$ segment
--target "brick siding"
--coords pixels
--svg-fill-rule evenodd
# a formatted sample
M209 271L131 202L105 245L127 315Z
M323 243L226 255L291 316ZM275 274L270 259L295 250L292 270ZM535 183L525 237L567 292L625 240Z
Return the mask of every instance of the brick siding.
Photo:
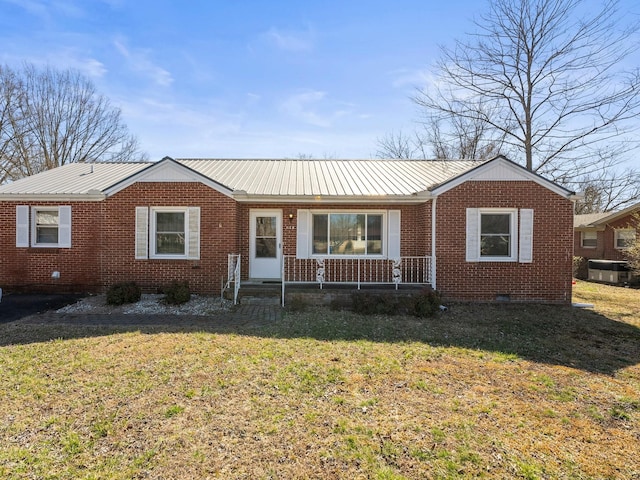
M58 291L62 292L85 291L97 291L100 283L100 245L101 225L99 221L102 204L95 202L66 202L0 202L0 261L0 287L15 291ZM16 205L43 206L52 206L71 205L72 217L71 248L16 248ZM52 277L53 272L60 272L58 280Z
M197 293L216 294L220 293L221 280L227 276L227 255L237 251L237 205L234 200L200 183L188 182L184 183L136 183L107 199L104 203L102 237L102 287L125 280L134 280L147 291L154 291L175 281L188 281L192 291ZM140 206L151 207L157 206L174 207L200 207L200 260L135 259L135 209Z
M573 205L570 201L533 182L475 182L471 181L454 188L441 195L437 201L437 287L447 299L495 301L498 296L508 295L511 301L525 301L559 303L571 302L572 280ZM505 262L466 262L466 237L465 220L466 208L513 208L534 210L533 263Z
M316 209L342 211L401 210L401 256L431 255L431 202L411 205L383 204L274 204L240 203L198 182L135 183L101 202L0 202L0 248L0 286L9 289L40 289L50 291L104 291L108 286L121 281L135 281L147 291L154 291L174 280L186 280L195 293L217 294L227 273L227 255L241 252L243 279L249 276L249 221L251 209L279 209L283 215L283 253L295 255L297 209ZM533 182L467 182L439 196L437 203L437 234L438 288L448 299L494 301L497 295L510 295L511 301L569 302L571 298L572 203ZM469 263L465 261L465 215L467 207L534 208L534 263ZM135 208L140 206L200 206L200 260L135 260ZM72 249L15 248L15 206L20 205L72 205ZM58 280L50 278L53 271L61 272Z
M633 228L634 222L633 214L629 214L606 225L603 231L597 231L597 246L594 248L583 248L581 242L581 231L576 230L574 234L574 255L589 259L597 259L623 261L626 259L624 250L615 248L615 229Z

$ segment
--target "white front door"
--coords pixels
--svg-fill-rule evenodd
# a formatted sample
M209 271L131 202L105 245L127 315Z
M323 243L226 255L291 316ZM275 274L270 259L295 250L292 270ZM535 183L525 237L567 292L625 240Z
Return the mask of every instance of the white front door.
M281 273L282 210L250 210L250 252L249 274L251 279L280 279Z

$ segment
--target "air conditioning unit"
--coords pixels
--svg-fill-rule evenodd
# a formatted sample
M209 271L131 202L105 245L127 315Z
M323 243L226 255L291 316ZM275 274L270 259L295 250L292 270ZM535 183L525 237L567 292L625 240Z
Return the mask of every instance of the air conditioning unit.
M598 260L589 260L588 265L588 280L614 284L618 284L628 282L630 279L630 269L626 261Z

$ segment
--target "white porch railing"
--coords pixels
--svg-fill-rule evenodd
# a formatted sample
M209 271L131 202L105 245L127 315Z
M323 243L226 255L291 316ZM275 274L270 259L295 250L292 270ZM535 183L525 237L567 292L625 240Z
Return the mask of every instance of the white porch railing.
M349 284L356 285L359 290L362 285L385 284L395 285L396 290L400 284L426 285L431 283L431 256L408 256L397 259L344 258L324 257L309 259L299 259L292 255L284 255L282 263L282 301L284 306L285 284L318 283L320 290L325 283L338 284Z
M223 288L222 295L223 295L225 290L227 289L233 284L234 293L233 297L234 305L237 304L238 294L240 288L241 280L241 254L228 254L228 264L227 279L226 283Z

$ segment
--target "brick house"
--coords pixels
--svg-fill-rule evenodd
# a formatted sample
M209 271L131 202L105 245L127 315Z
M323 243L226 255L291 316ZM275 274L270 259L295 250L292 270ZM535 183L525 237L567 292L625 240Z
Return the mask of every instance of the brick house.
M222 284L239 274L239 285L254 282L333 284L346 283L358 288L364 284L429 284L451 300L569 303L571 299L573 193L500 156L483 163L463 161L369 160L175 160L167 157L156 163L70 164L0 187L0 286L8 290L101 291L114 283L133 280L150 292L174 280L187 280L195 293L218 294Z
M640 229L636 215L640 215L640 204L636 204L621 211L579 215L574 217L574 249L575 255L589 259L620 261L625 261L625 248L635 241Z
M626 260L626 249L635 242L640 230L640 204L635 204L621 211L579 215L574 216L574 253L581 260L576 265L575 275L578 278L617 284L622 284L638 280L631 271Z

